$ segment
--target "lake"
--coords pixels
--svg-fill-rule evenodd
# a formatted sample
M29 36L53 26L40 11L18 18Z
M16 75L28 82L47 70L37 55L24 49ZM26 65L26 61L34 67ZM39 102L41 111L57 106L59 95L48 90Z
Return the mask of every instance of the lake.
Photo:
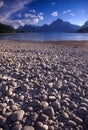
M10 34L1 34L0 36L0 40L13 40L28 41L38 41L36 42L40 41L38 42L51 41L66 41L70 40L74 41L87 40L88 40L88 33L50 33L46 32L48 33L24 33Z

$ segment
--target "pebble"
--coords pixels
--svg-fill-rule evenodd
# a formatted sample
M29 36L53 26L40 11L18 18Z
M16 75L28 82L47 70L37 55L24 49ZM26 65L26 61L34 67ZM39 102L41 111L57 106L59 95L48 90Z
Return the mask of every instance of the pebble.
M20 111L15 111L11 116L11 120L14 122L18 121L22 121L23 117L25 113L23 110L18 110Z
M84 107L79 107L78 110L79 117L83 118L88 114L88 110Z
M70 120L69 119L68 124L71 128L72 127L76 127L76 125L77 125L74 121Z
M53 118L53 117L55 113L54 114L54 109L51 107L47 107L49 108L46 108L42 111L48 116L50 117L48 118Z
M87 114L84 121L88 128L88 116Z
M22 125L20 124L16 125L11 129L14 130L22 130Z
M75 46L72 44L71 46L62 44L63 40L60 45L48 43L49 44L43 44L37 43L37 47L35 43L27 43L21 42L21 47L19 42L15 41L0 41L0 130L57 130L88 130L88 76L87 72L88 66L88 48L84 46L78 46L80 45Z
M49 106L48 102L44 101L41 102L41 107L46 108Z
M24 126L23 130L33 130L35 129L31 126Z
M54 101L52 104L52 105L55 110L59 110L61 107L60 102L58 101Z
M42 113L39 119L40 122L46 122L49 118L47 115L43 114Z

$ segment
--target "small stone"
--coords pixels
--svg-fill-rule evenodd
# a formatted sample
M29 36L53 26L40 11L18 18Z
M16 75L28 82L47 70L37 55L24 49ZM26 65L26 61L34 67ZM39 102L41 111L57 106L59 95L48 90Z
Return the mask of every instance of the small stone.
M0 115L0 125L2 128L5 124L6 126L6 118Z
M48 126L44 124L43 126L43 130L48 130Z
M8 103L2 103L1 106L2 108L6 108L7 104Z
M30 114L30 117L32 121L36 121L38 117L38 114L34 112L33 114Z
M2 86L1 89L1 91L5 94L8 90L8 86Z
M44 101L41 102L41 107L43 108L47 108L49 106L48 102Z
M49 118L47 115L43 114L42 114L39 119L41 122L44 122L48 120Z
M71 120L72 119L78 124L80 124L84 121L82 119L78 117L74 114L72 114L71 116Z
M76 127L76 123L74 121L70 120L69 119L68 124L70 127Z
M19 98L19 100L23 101L24 100L24 96L22 95L20 95Z
M59 80L57 84L57 88L60 89L61 88L63 84L61 80Z
M28 111L33 112L33 107L28 107Z
M54 130L54 126L49 126L49 129L47 130Z
M25 113L23 110L18 110L20 111L16 111L11 115L11 119L14 123L15 122L22 120Z
M52 104L52 105L55 110L59 110L61 107L60 102L58 101L54 101Z
M34 100L30 102L30 106L35 107L39 105L40 103L40 101L38 100Z
M84 121L88 128L88 115L86 116Z
M35 129L31 126L24 126L23 130L33 130Z
M56 97L54 96L49 96L49 100L51 101L55 101L56 99Z
M3 130L3 128L0 128L0 130Z
M12 86L15 87L17 86L17 83L14 81L12 81Z
M83 118L87 115L85 114L88 114L88 112L86 108L85 107L81 107L79 108L78 109L78 113L81 118Z
M43 123L38 121L37 124L37 129L41 130L42 127L43 129Z
M63 112L63 116L65 119L69 119L69 116L67 112Z
M54 109L51 107L47 107L49 108L45 108L43 111L45 115L46 114L48 116L50 117L48 118L53 118L54 114Z
M16 125L11 129L14 130L22 130L22 125L20 124Z
M62 106L68 107L69 105L69 104L66 100L62 100L61 103Z
M51 89L53 87L53 83L51 82L48 84Z
M7 95L10 96L13 94L12 89L10 87L7 92Z

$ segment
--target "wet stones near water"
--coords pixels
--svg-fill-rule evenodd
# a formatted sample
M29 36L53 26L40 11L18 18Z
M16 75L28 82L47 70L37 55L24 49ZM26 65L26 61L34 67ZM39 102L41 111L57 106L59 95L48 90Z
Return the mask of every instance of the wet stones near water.
M2 57L0 59L0 130L74 130L88 130L88 76L87 72L88 68L88 48L78 46L75 49L74 45L71 46L59 44L61 45L53 44L47 45L49 44L41 44L36 46L36 44L25 43L25 47L22 42L20 47L18 41L16 45L13 41L11 45L8 41L8 46L1 45L6 49L0 51L2 53ZM14 49L13 46L11 46L14 45Z

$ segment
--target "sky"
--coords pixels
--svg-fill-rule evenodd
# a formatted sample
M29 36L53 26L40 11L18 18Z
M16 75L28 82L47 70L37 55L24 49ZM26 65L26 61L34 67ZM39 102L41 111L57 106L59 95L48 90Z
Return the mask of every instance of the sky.
M58 19L59 18L65 21L67 21L73 24L80 25L80 26L84 24L87 20L88 22L88 0L0 0L0 23L1 23L13 26L14 28L18 28L20 26L24 26L26 24L30 25L30 24L38 26L40 26L44 24L49 24L53 21Z

